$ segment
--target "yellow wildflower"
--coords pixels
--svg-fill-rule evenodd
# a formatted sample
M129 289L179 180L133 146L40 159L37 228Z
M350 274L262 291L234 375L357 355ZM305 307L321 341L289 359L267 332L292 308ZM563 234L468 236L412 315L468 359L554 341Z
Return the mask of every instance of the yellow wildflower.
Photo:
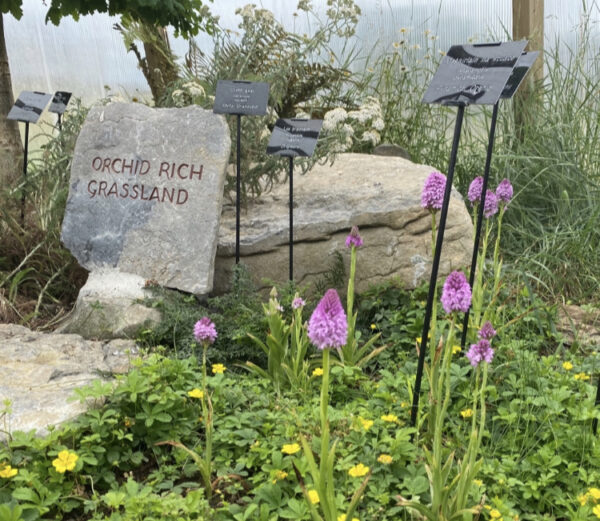
M473 416L473 410L469 408L468 409L462 410L460 413L461 416L465 419L469 418Z
M323 369L319 367L320 368L315 368L313 372L312 373L313 376L322 376L324 374Z
M403 401L400 403L400 407L404 408L409 406L409 402Z
M377 461L383 464L388 465L392 463L393 459L391 455L387 454L382 454L378 457Z
M59 452L57 458L52 461L52 465L55 467L56 471L60 473L64 473L67 471L72 471L75 467L77 461L79 457L76 453L65 450Z
M497 509L494 509L490 510L490 518L493 519L498 519L502 517L502 515Z
M484 485L483 484L482 480L476 479L474 479L473 482L476 486L480 487Z
M363 429L367 431L371 428L374 422L371 420L360 417L359 416L359 420L361 424Z
M316 504L320 502L320 500L319 495L317 491L313 489L314 490L309 490L308 493L309 499L312 504Z
M585 506L587 503L589 496L588 494L582 494L577 497L577 498L580 503L581 506Z
M213 364L212 366L212 370L213 374L223 374L226 369L226 367L222 364Z
M388 414L386 415L382 415L381 418L383 421L390 422L397 422L398 420L397 416L393 414Z
M337 517L337 521L346 521L346 514L341 514ZM359 521L359 519L357 518L352 518L352 521Z
M574 377L576 380L586 381L590 379L590 376L583 372L574 375Z
M567 371L569 371L573 369L573 365L571 362L567 361L565 361L564 363L563 361L562 367Z
M277 470L273 479L272 482L274 484L278 481L285 479L288 475L289 474L285 471L281 470Z
M588 489L588 494L595 500L599 500L600 498L600 489L593 487Z
M600 518L600 505L596 505L593 509L592 511L594 515L596 515L597 518Z
M290 444L284 444L281 450L281 452L286 453L284 454L292 455L300 451L300 447L298 443L294 443Z
M366 475L369 471L370 470L368 466L366 466L361 463L360 463L350 468L348 472L351 477L361 477Z
M193 389L187 393L189 397L195 398L202 399L204 395L203 391L197 388L195 388Z
M18 469L13 468L9 465L4 463L0 466L0 477L2 478L9 479L13 477L18 473Z
M456 354L462 351L461 346L459 345L453 345L452 348L452 354Z

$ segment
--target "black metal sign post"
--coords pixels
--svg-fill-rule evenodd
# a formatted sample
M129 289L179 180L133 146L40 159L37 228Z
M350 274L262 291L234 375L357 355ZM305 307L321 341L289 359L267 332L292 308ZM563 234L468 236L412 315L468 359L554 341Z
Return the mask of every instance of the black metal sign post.
M240 256L240 217L241 195L241 115L266 115L269 91L269 84L265 83L240 80L218 80L213 111L215 113L237 115L236 164L236 239L235 254L236 264L239 264Z
M452 46L441 62L423 98L423 102L457 106L458 109L443 201L438 228L431 274L415 383L411 413L411 425L415 426L417 420L420 392L435 292L454 172L465 107L471 104L496 104L511 74L513 69L527 42L523 41L490 44L460 45Z
M48 111L57 114L57 123L60 133L62 130L62 115L65 111L71 97L72 93L64 91L56 91L54 95Z
M499 105L498 101L493 107L489 133L488 143L481 194L477 215L476 230L472 256L472 260L469 275L469 283L471 288L473 288L475 278L484 211L487 188L488 184L495 137L495 132ZM524 53L519 57L511 75L501 95L501 99L507 99L513 96L537 58L539 52L534 52ZM461 341L461 348L464 350L466 343L468 331L468 326L471 306L468 311L464 314Z
M25 123L24 153L23 170L24 182L27 176L28 157L29 123L37 123L42 113L50 101L51 95L40 92L22 91L15 103L7 115L7 119L19 121ZM25 198L26 200L25 188L23 188L21 200L21 225L24 226L25 208Z
M314 152L323 121L292 118L294 119L278 119L271 135L267 149L267 154L285 156L289 156L289 280L293 282L293 175L294 157L301 156L305 157L312 156Z

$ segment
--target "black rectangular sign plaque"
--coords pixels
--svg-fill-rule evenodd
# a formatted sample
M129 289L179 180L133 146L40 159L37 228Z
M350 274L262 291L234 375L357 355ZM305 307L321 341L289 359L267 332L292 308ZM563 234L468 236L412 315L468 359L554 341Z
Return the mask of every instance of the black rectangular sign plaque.
M36 123L50 100L52 95L40 92L22 91L15 103L7 115L7 119L15 120L23 122Z
M539 54L539 51L534 51L532 52L524 52L518 59L511 75L502 93L501 97L504 99L511 98L519 87L527 74L535 62Z
M314 152L323 121L321 120L297 119L278 119L271 135L267 149L267 154L293 157L302 156L306 157L311 156Z
M246 115L262 115L266 114L269 91L269 83L244 81L240 80L218 80L213 111L215 113Z
M502 42L490 44L468 44L452 46L441 62L423 98L423 102L453 105L488 104L494 104L498 101L518 59L527 44L525 40L513 42Z
M60 114L64 113L71 97L72 93L64 91L56 91L53 98L48 111L53 113Z

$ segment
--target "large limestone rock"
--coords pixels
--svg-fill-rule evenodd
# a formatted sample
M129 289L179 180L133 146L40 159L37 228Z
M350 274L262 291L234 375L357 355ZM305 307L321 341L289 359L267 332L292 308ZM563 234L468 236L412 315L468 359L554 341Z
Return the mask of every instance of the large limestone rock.
M27 431L34 429L40 434L46 433L49 425L57 425L86 411L86 404L69 400L75 389L90 383L101 376L105 377L113 373L122 373L129 370L131 360L137 356L137 348L132 341L114 340L109 343L87 341L76 335L38 333L18 325L0 324L0 403L7 399L11 401L12 412L8 417L9 432L18 430Z
M161 319L161 314L157 309L144 305L142 301L153 298L146 286L146 281L138 275L123 273L111 268L103 268L96 271L91 272L85 285L81 288L73 311L64 324L59 328L59 332L79 334L85 338L94 339L135 338L141 329L151 327L159 323Z
M341 154L333 165L318 165L307 174L294 176L294 280L300 284L314 282L325 275L333 264L336 252L342 253L348 274L349 253L344 244L352 225L358 225L365 245L358 250L356 285L357 292L365 290L369 285L398 277L407 288L414 288L423 280L429 280L431 265L431 214L420 207L420 197L425 179L435 169L425 165L418 165L399 157L387 157L359 154ZM288 183L279 186L248 207L241 217L240 261L248 265L257 285L263 289L270 285L262 279L284 282L288 279ZM470 264L472 248L472 224L470 216L459 193L453 190L450 204L440 267L440 276ZM235 209L228 206L223 209L215 273L215 292L224 292L228 286L235 261Z
M72 166L69 197L62 229L62 239L83 267L91 271L106 267L152 279L161 285L200 294L207 293L212 289L214 262L226 167L230 150L229 130L224 117L194 106L178 109L155 109L139 104L114 103L91 108L77 141Z

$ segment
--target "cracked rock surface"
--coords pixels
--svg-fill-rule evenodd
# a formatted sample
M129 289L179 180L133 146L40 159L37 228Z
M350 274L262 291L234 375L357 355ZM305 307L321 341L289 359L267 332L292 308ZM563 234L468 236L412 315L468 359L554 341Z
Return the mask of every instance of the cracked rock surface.
M83 340L79 335L34 332L25 327L12 324L0 324L0 405L6 400L11 400L11 412L0 421L0 429L12 432L19 430L26 431L34 429L40 434L46 434L49 425L57 425L85 411L86 406L78 401L69 401L75 389L100 378L107 379L111 374L128 372L131 361L139 352L132 340L113 340L109 342ZM4 433L0 432L0 438L5 437Z

